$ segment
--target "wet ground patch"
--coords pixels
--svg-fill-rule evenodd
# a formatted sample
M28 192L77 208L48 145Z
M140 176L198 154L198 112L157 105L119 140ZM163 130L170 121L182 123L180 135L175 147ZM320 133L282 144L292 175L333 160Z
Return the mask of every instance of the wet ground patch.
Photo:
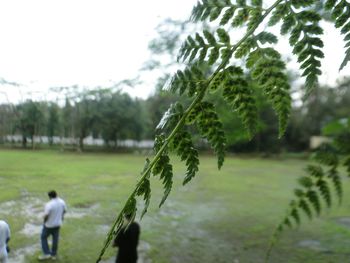
M26 257L34 255L40 248L39 244L34 244L36 245L26 246L27 247L17 249L10 252L8 263L25 263L26 261Z
M335 218L334 221L339 224L348 228L350 228L350 217L337 217L339 218Z
M311 240L311 239L309 240L304 240L300 241L297 245L300 247L301 247L316 251L326 251L326 250L322 245L320 241L316 240Z
M100 205L96 203L92 204L90 203L84 204L80 203L76 205L75 204L72 208L68 207L68 210L66 214L65 213L65 218L70 219L78 219L83 218L87 216L94 215L97 210L99 209Z

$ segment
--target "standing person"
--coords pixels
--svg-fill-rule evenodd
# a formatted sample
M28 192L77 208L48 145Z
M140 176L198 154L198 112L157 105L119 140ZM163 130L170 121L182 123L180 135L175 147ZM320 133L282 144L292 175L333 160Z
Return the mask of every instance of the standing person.
M56 191L52 190L48 194L50 201L45 205L44 216L44 222L42 231L41 236L41 243L43 255L39 256L38 260L44 260L49 259L56 260L58 246L59 236L59 231L64 219L64 215L66 211L66 204L62 199L58 197ZM52 238L52 249L50 250L48 243L48 238L51 234Z
M140 227L138 223L134 222L130 222L132 218L132 214L124 215L124 223L125 227L123 227L116 237L113 244L114 247L118 247L118 253L116 259L116 263L136 263L138 257L137 252L137 248L139 239L140 231ZM124 228L130 223L127 229Z
M7 263L8 253L8 247L7 245L10 239L10 230L9 226L5 221L1 220L0 221L0 263Z

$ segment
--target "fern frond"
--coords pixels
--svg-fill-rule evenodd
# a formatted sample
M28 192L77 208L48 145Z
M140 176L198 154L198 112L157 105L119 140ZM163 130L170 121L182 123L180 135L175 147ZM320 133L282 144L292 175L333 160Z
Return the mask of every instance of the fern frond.
M309 203L304 199L300 199L299 204L300 209L305 213L310 220L311 220L313 216Z
M342 70L347 64L350 60L350 4L348 1L344 1L328 0L325 4L325 9L331 11L331 17L335 22L335 27L337 28L341 28L340 33L345 36L344 37L346 51L345 52L345 56L340 66L339 70Z
M199 165L198 152L195 148L192 141L190 133L185 130L182 130L175 136L172 142L172 147L176 150L177 154L181 157L181 161L186 161L187 170L183 183L183 185L187 184L188 182L192 180L196 173L199 169L198 167Z
M249 20L247 24L247 26L248 30L254 27L258 24L260 23L262 15L262 10L260 5L259 4L259 8L255 8L250 10L249 15Z
M285 65L279 58L280 56L277 51L270 48L268 49L258 48L250 53L247 59L247 67L251 69L251 74L253 79L257 80L259 85L263 88L265 94L266 94L279 118L279 136L281 137L286 129L287 123L291 109L291 99L289 91L290 89L287 76L283 72ZM273 41L273 37L269 36L269 39ZM263 39L267 40L266 35Z
M350 177L350 156L347 156L344 163L345 166L349 177Z
M322 144L317 150L315 154L314 159L320 163L328 166L337 167L339 163L339 160L336 149L329 144Z
M318 195L317 192L313 190L309 190L306 194L306 196L308 200L313 207L317 214L318 215L320 215L321 211L321 203Z
M197 107L196 111L198 111L199 115L197 121L198 126L200 134L208 140L218 158L218 168L220 169L223 164L225 155L226 140L222 125L216 112L215 107L212 103L208 102L201 102Z
M232 28L233 27L237 27L241 26L248 21L249 17L249 11L250 11L248 7L244 7L238 10L237 15L233 18L233 19L231 23Z
M323 34L323 29L319 26L319 22L321 19L320 15L315 12L310 10L294 11L294 8L299 9L297 8L306 7L312 5L315 1L309 0L311 1L293 1L280 4L276 9L271 17L269 25L274 25L281 20L283 20L281 27L281 34L284 35L290 33L289 43L293 48L293 52L298 58L298 62L301 64L299 68L303 71L302 76L306 77L305 85L309 93L318 82L318 76L322 74L320 69L321 65L320 61L324 56L324 55L321 49L323 46L323 42L318 36Z
M298 180L298 183L305 188L307 188L307 189L312 187L314 184L311 178L306 176L302 176L304 177L300 177Z
M145 205L145 206L142 212L141 217L142 219L147 212L150 202L151 194L151 190L150 181L149 179L144 179L140 185L137 190L137 194L138 196L142 196L142 194L144 199Z
M146 173L145 178L145 180L141 180L137 185L136 190L136 195L139 196L143 196L143 197L145 204L144 208L141 214L141 219L145 215L148 209L150 203L151 195L151 187L149 178L150 176L150 171L148 170L150 162L148 158L146 158L146 160L142 173Z
M230 43L230 37L228 33L222 28L218 28L220 29L217 29L217 34L219 38L220 42L222 42L224 44L229 45Z
M319 179L320 177L321 179L324 175L324 172L321 166L309 165L306 167L306 171L312 176Z
M316 183L316 185L318 188L321 194L321 195L326 203L328 207L330 207L332 203L331 200L331 191L329 185L328 187L328 182L322 179L319 179Z
M132 218L134 218L136 214L137 208L136 206L137 202L135 197L133 194L132 198L130 198L126 204L126 206L124 208L123 212L124 214L128 214L131 215Z
M212 48L209 56L208 63L209 65L213 65L216 62L220 55L219 48L215 47L213 48Z
M251 0L251 3L253 6L262 7L262 5L263 1L261 0Z
M172 186L173 182L173 171L172 166L170 163L170 159L168 155L168 151L163 151L156 163L155 163L153 167L152 172L154 176L159 175L160 175L160 179L162 180L164 191L163 197L159 205L159 207L161 207L170 193L171 191ZM155 152L158 152L159 150L163 145L165 140L165 136L162 134L156 136L155 141L154 148Z
M172 129L176 124L177 122L181 117L183 113L183 109L182 105L178 102L175 103L170 105L169 108L164 114L162 118L158 124L156 128L156 130L161 132L163 131ZM155 153L159 148L157 147L162 147L160 146L162 145L158 146L157 141L164 137L164 134L158 136L155 141L155 147L154 145ZM159 137L159 136L161 136L163 137Z
M246 1L237 0L235 4L233 4L228 0L203 0L202 2L198 2L197 5L193 8L191 18L194 21L203 21L209 19L209 21L213 21L219 18L221 14L223 14L220 21L220 25L226 25L231 19L231 26L236 27L241 26L247 23L249 29L253 27L260 22L262 15L262 1L258 0L251 1L251 5L247 5Z
M288 13L289 13L288 6L284 3L280 3L274 10L272 13L271 17L268 23L269 26L273 26L280 22L283 18L287 17Z
M183 60L184 62L187 58L190 63L197 58L199 62L204 62L209 54L208 61L207 59L209 65L213 65L217 61L221 54L221 58L227 61L231 54L230 49L231 49L230 38L228 33L223 28L219 28L216 32L218 38L217 40L212 33L207 30L203 30L203 36L197 33L194 39L190 35L179 50L178 60Z
M332 182L336 193L338 198L339 204L342 202L343 191L342 186L341 178L338 172L335 168L332 168L328 173L328 177L330 178Z
M226 25L229 21L233 17L235 12L237 8L236 6L232 6L226 10L220 22L220 26Z
M292 3L293 7L297 8L308 7L312 5L317 1L315 0L291 0L291 5Z
M208 18L210 18L210 21L213 21L217 19L220 15L223 9L227 7L231 7L232 5L230 1L228 0L202 0L202 2L197 2L197 5L193 8L192 12L191 17L190 19L197 22L198 21L203 21L207 19Z
M163 168L160 175L160 179L164 180L163 181L164 192L163 197L159 205L160 208L164 203L171 191L173 183L173 171L172 166L170 163L170 159L168 156L164 156L159 159L159 162L162 162Z
M224 85L223 96L226 101L238 114L242 120L244 125L246 128L250 137L251 137L255 134L257 123L257 108L255 98L251 88L248 86L248 82L244 78L243 74L230 74L230 71L237 72L243 72L240 68L230 67L227 71L225 84Z
M253 37L250 37L240 45L240 47L236 50L235 54L235 58L242 58L248 55L251 49L255 48L257 46L256 42Z
M225 71L221 71L220 73L219 71L210 83L209 88L211 91L215 91L221 87L225 82L226 76Z
M298 208L294 208L293 210L292 208L291 214L290 214L293 219L294 219L298 226L299 225L300 225L301 222L299 213L297 209Z
M204 75L198 64L193 64L185 69L184 71L178 70L177 72L172 78L169 85L170 89L173 93L179 91L180 95L187 91L187 94L191 97L196 94L202 83L206 82L205 76Z
M289 227L290 228L292 228L293 227L291 222L289 218L287 217L286 217L283 222L283 224Z
M261 42L259 43L264 44L268 43L271 44L275 44L279 41L278 40L276 36L270 32L265 31L261 32L254 37L255 40Z

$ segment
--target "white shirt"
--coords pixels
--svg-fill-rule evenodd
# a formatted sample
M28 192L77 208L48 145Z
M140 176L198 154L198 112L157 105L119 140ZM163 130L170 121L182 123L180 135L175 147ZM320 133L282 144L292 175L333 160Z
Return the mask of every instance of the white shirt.
M47 219L45 223L45 226L49 228L57 227L62 225L63 214L65 213L66 209L66 204L61 198L57 197L52 199L45 205L44 216L47 216Z
M1 220L0 221L0 259L5 258L7 258L6 243L6 241L9 237L10 239L10 229L8 225L5 221Z

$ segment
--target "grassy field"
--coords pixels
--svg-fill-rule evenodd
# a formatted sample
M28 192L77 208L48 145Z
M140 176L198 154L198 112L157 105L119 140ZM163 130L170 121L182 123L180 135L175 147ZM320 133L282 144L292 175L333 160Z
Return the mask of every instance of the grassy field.
M294 159L227 158L224 166L220 172L216 169L216 161L213 157L201 156L200 172L190 184L184 187L181 184L185 167L179 162L174 160L175 180L173 191L162 209L157 208L162 195L160 184L154 177L152 183L152 202L149 212L141 222L140 262L171 263L227 262L252 263L263 262L271 233L285 212L298 176L302 175L305 161ZM60 196L64 198L68 205L68 212L61 234L59 249L59 262L67 263L94 262L98 254L110 225L136 183L144 162L145 156L126 154L92 154L62 153L51 151L26 151L0 150L0 217L8 221L12 231L10 263L35 262L40 252L39 240L43 206L47 200L47 190L56 189ZM340 207L334 207L320 218L309 223L306 218L300 228L286 231L273 251L270 262L279 263L337 263L350 262L350 195L345 191L344 204ZM110 247L105 256L105 262L112 262L117 251ZM345 185L349 190L349 183L345 181Z

